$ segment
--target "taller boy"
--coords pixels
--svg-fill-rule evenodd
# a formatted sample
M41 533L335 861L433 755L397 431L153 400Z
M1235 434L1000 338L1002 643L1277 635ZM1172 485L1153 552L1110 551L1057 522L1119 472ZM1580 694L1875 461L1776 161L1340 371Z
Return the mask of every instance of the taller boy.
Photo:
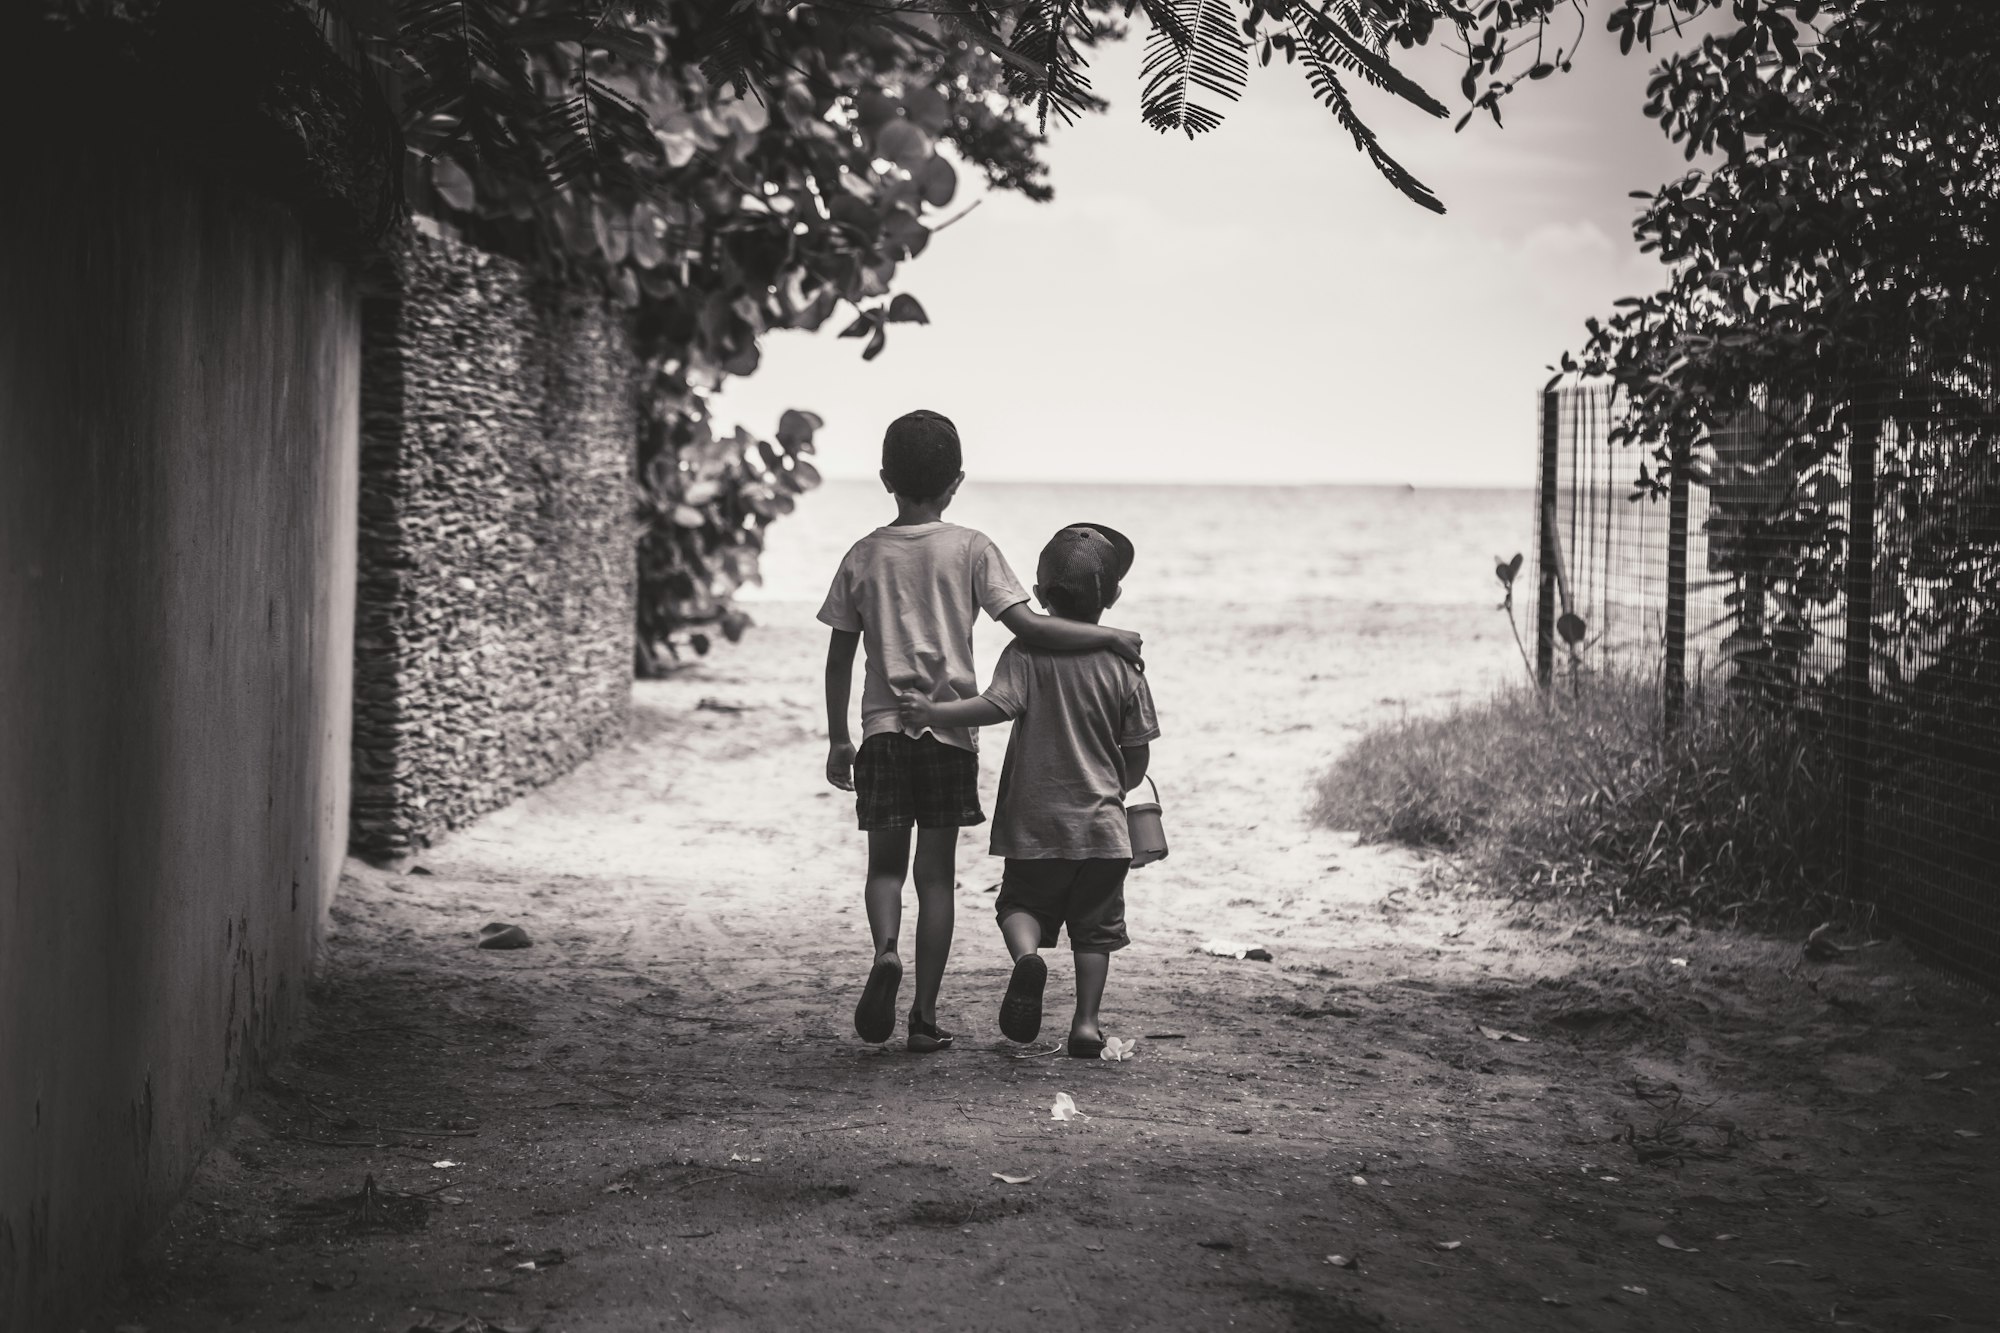
M1032 646L1058 651L1110 649L1137 664L1142 643L1137 633L1040 615L993 541L977 531L941 521L964 478L960 442L954 424L938 413L919 410L896 419L885 432L880 477L897 502L897 519L861 538L843 559L817 618L832 629L826 664L829 782L857 794L858 823L869 839L865 899L875 958L854 1015L857 1034L867 1042L892 1038L902 969L899 948L903 884L911 869L911 828L917 829L914 872L917 896L916 991L909 1014L907 1046L918 1053L945 1049L953 1038L936 1024L936 1001L953 934L957 829L981 823L975 731L942 726L911 737L900 730L898 692L949 702L977 697L971 634L980 609ZM862 744L857 754L848 727L854 654L863 640L867 647L862 703Z

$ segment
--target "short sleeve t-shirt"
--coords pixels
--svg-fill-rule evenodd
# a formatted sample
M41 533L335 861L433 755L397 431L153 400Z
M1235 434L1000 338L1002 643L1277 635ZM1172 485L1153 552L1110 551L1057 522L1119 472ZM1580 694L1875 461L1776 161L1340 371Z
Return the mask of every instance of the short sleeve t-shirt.
M1004 649L983 697L1013 720L991 830L991 854L1022 859L1082 859L1130 857L1131 847L1123 803L1121 748L1150 743L1160 735L1153 699L1144 675L1113 652L1051 653L1015 642Z
M834 629L862 633L866 654L862 700L862 738L898 731L897 693L914 692L943 703L977 696L972 646L973 627L980 609L996 620L1011 606L1028 601L1028 595L991 539L972 529L942 522L878 528L855 544L841 562L817 619ZM970 728L936 728L933 733L943 743L976 753L976 733Z

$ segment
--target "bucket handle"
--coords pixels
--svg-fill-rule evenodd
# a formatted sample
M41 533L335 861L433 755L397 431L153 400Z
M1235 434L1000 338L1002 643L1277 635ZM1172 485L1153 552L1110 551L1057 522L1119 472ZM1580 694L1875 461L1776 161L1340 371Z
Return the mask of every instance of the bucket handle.
M1143 780L1148 784L1151 789L1154 804L1158 805L1162 804L1157 786L1149 772ZM1135 786L1124 794L1129 796L1132 791L1137 791Z

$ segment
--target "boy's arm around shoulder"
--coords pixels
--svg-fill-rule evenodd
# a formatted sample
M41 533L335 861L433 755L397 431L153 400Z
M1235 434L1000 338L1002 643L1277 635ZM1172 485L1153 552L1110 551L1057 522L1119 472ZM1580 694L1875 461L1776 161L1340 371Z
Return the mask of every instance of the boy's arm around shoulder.
M1072 652L1108 649L1143 670L1142 637L1138 632L1039 614L1027 602L1018 602L1004 610L998 618L1019 640L1031 646L1058 652Z

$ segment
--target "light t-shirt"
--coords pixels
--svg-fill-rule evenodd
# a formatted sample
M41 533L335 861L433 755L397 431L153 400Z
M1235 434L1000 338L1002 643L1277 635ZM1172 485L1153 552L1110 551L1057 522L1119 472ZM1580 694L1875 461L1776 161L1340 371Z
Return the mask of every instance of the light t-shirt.
M862 633L866 654L862 700L862 738L900 730L896 695L907 690L944 703L977 696L972 647L973 628L980 609L995 619L1029 597L992 540L975 530L944 522L879 528L856 543L842 560L817 619L836 630ZM943 742L976 753L976 736L972 728L935 728L933 734Z
M1160 736L1152 695L1143 673L1109 650L1056 654L1012 642L1004 649L983 697L1013 720L991 828L991 854L1022 859L1081 859L1130 857L1131 846L1123 802L1121 747L1148 744Z

